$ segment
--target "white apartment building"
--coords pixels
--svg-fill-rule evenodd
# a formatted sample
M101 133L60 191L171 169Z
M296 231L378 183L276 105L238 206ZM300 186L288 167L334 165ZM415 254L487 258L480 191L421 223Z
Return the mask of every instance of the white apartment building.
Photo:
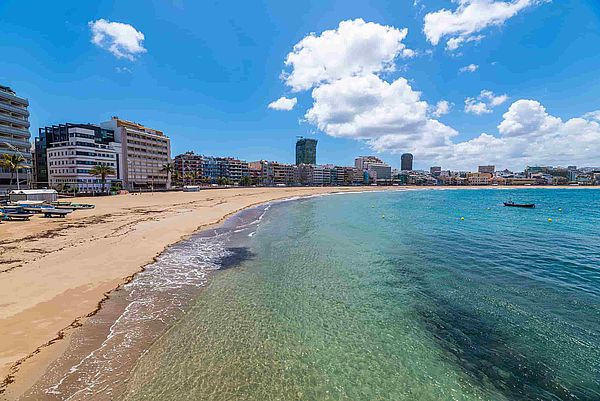
M384 164L384 162L380 159L374 156L360 156L355 159L355 168L361 171L368 170L371 163L372 164Z
M171 162L170 151L170 139L161 131L146 127L139 124L114 117L109 121L101 124L101 127L114 130L116 141L122 144L121 162L123 174L122 176L124 188L131 190L144 189L168 189L171 185L170 178L162 167Z
M71 190L76 189L80 192L98 192L102 191L101 177L91 175L90 171L95 165L102 164L114 168L115 174L106 177L106 189L108 190L113 182L119 181L121 145L114 142L104 143L97 141L93 125L88 128L81 126L68 126L66 140L54 142L48 145L47 152L48 179L50 188L67 187Z
M467 176L467 180L470 186L471 185L490 185L493 177L492 174L488 173L482 173L476 172L478 173L472 172L474 173L468 173Z
M11 88L0 85L0 154L19 155L25 159L25 164L28 168L20 171L19 182L23 187L27 184L32 163L30 147L29 116L28 107L29 103L27 99L18 96ZM16 175L7 169L0 168L0 191L15 187L16 183Z

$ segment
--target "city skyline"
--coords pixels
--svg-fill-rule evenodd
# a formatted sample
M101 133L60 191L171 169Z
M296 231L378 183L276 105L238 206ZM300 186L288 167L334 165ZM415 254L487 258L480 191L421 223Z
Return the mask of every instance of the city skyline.
M14 56L0 60L0 81L28 99L32 134L40 127L64 121L87 122L107 121L114 115L163 129L173 142L173 156L191 149L204 154L230 154L248 160L268 159L293 164L296 135L318 139L322 164L349 165L357 154L376 154L398 168L402 152L415 154L415 168L425 170L438 164L457 171L488 163L511 169L522 169L529 165L600 165L596 151L600 138L597 97L600 87L593 75L600 56L585 51L599 39L599 4L589 1L568 5L555 2L528 0L505 2L412 0L401 2L310 4L301 8L304 18L298 19L299 6L270 3L258 8L243 5L236 9L178 1L170 3L152 2L147 9L136 3L91 5L71 3L45 5L26 21L18 17L26 11L18 1L0 4L0 19L6 32L0 40L0 50ZM341 125L335 121L345 111L332 109L331 98L360 108L348 110L354 117ZM359 50L370 40L381 45L357 57L338 43L352 43ZM338 48L343 65L324 56L331 45ZM480 6L481 20L471 27L467 11ZM191 52L176 52L171 42L191 47ZM376 106L362 103L361 93L368 93ZM344 97L346 84L361 90ZM486 4L493 3L502 11L496 16ZM211 15L204 25L196 23L197 17ZM386 120L393 128L391 134L383 134ZM57 21L51 27L44 23L48 18ZM373 117L368 125L358 120Z

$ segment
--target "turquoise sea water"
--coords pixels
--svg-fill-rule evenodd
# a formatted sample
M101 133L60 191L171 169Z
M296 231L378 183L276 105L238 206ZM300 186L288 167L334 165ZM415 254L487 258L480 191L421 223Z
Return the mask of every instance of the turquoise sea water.
M328 196L271 205L258 225L240 229L235 243L229 242L223 269L215 274L185 315L159 339L139 361L127 385L126 400L584 400L600 400L600 190L529 189L525 190L477 190L411 191ZM538 204L533 210L502 207L502 202L508 199Z

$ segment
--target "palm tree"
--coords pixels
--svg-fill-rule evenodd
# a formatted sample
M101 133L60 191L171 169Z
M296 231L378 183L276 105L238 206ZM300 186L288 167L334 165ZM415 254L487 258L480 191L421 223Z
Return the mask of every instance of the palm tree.
M171 178L175 186L179 185L179 175L177 171L176 171L172 173Z
M246 175L242 176L239 182L239 185L242 186L248 186L252 185L252 181L250 177Z
M194 176L195 175L191 172L187 172L184 176L184 186L187 180L188 184L193 184Z
M172 163L167 163L163 165L160 171L162 172L166 172L167 174L167 181L170 181L171 179L171 175L175 170L174 164Z
M106 181L106 177L109 175L115 175L115 170L111 167L107 165L103 164L96 164L89 172L90 174L99 177L101 177L102 188L102 192L105 192Z
M7 169L11 171L10 187L11 185L12 187L13 177L16 172L18 178L18 170L24 169L28 167L25 163L25 158L20 155L16 154L3 154L0 160L0 166ZM19 188L19 181L17 177L17 188Z
M196 169L193 173L194 179L194 185L197 185L198 183L202 183L202 175L201 171L197 170Z

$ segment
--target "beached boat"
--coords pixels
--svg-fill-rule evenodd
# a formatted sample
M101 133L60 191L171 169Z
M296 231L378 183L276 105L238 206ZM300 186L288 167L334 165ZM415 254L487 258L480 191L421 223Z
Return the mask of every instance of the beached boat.
M75 209L94 209L95 207L95 205L91 204L86 204L72 203L70 206Z
M33 215L33 213L29 213L23 210L23 208L18 206L5 206L0 209L0 218L6 220L29 220Z
M73 210L67 209L48 208L47 208L42 209L43 216L47 218L58 217L63 218L69 214L73 212Z
M520 204L510 201L506 202L504 202L504 206L511 207L530 208L535 208L535 204Z

